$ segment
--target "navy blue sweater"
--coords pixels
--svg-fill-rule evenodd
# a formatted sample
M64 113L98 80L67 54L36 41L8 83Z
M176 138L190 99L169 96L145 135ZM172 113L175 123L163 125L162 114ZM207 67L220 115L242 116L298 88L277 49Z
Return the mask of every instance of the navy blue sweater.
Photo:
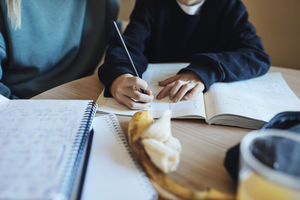
M132 13L130 18L130 22L124 34L125 41L132 56L138 71L141 75L146 69L148 63L167 62L189 62L189 66L179 71L179 73L188 71L192 71L198 75L204 83L206 91L214 82L226 82L247 79L265 74L268 70L270 66L270 61L269 57L265 52L261 40L256 34L255 28L249 23L247 10L240 0L207 0L202 6L198 15L187 15L179 6L175 0L138 0ZM135 74L130 66L125 54L118 41L117 37L114 36L110 46L107 51L104 64L99 69L99 77L106 87L106 95L109 95L109 88L114 79L125 73Z

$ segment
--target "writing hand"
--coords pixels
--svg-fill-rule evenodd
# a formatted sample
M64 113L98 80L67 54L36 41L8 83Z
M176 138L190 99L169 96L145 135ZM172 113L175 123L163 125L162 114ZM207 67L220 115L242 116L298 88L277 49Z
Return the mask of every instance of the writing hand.
M113 97L120 103L126 106L131 109L143 109L149 106L151 104L149 103L153 101L153 96L151 91L147 89L148 87L147 82L138 77L134 76L130 74L123 74L115 79L112 84L111 87L110 91ZM145 90L146 94L141 93L141 89Z
M174 101L172 102L177 102L181 100L187 100L194 96L196 94L200 92L203 92L204 88L204 85L200 78L194 73L192 72L187 72L185 73L179 74L162 81L159 82L159 85L164 87L159 93L156 98L161 99L165 97L165 96L169 96L170 100Z

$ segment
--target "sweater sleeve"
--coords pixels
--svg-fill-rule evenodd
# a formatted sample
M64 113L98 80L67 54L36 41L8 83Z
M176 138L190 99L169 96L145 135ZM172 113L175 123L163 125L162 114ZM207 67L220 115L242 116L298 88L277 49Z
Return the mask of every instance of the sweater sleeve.
M221 43L224 44L222 49L216 52L208 53L200 53L192 56L191 64L178 72L181 73L188 71L192 71L198 75L205 84L205 90L208 90L211 85L216 82L227 82L247 79L259 76L265 74L268 70L270 66L270 58L265 52L260 38L256 35L256 31L252 24L248 20L248 14L246 8L240 0L228 0L220 25L221 27Z
M0 33L0 94L8 98L15 98L11 93L11 91L9 87L7 86L2 82L4 74L3 73L3 64L7 57L6 48L6 46L4 38L1 32Z
M144 53L145 49L145 44L150 35L151 29L152 18L151 14L152 4L151 0L137 0L134 9L130 17L130 22L124 34L123 33L123 38L137 70L138 74L141 76L146 69L148 61ZM99 68L98 74L99 78L105 86L105 96L111 96L110 92L110 88L113 81L119 76L127 73L135 75L134 71L131 66L125 52L121 46L115 33L113 33L111 42L106 53L104 64Z

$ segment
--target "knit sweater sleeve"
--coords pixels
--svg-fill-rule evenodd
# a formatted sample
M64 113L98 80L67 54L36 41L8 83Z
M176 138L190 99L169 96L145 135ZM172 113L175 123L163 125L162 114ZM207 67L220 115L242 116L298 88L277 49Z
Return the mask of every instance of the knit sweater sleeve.
M8 98L15 98L17 97L13 96L9 87L2 82L4 75L3 71L4 73L3 64L7 58L6 47L6 43L1 30L0 35L0 94ZM1 25L0 25L2 31L3 30Z
M134 9L130 17L130 22L124 34L123 33L123 38L129 51L138 73L140 77L147 67L148 61L144 53L145 49L145 44L150 35L151 30L152 16L152 0L137 0ZM113 81L119 76L127 73L135 75L134 71L131 66L129 61L126 56L125 52L121 46L115 33L113 33L111 42L109 47L106 53L104 64L99 68L98 74L99 78L105 86L105 96L110 96L110 87Z
M260 38L256 35L256 31L252 24L248 20L248 14L246 8L240 0L231 0L228 1L220 24L222 32L222 37L223 43L226 43L224 50L210 53L201 53L193 55L191 62L189 66L179 71L180 74L187 71L192 71L198 75L201 78L205 85L206 91L214 82L227 82L247 79L259 76L265 74L268 70L270 66L270 58L265 52Z

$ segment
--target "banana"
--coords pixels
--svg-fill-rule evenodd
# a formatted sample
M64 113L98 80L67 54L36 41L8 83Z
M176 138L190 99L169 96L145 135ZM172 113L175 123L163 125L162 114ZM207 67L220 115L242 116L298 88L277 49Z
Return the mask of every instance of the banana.
M144 131L141 136L143 138L151 138L164 142L168 140L171 136L171 120L170 122L171 116L171 111L167 110L169 111L164 112L162 116L150 126L149 127L149 128Z
M180 158L181 148L181 144L177 139L172 136L171 131L171 111L167 110L169 111L164 112L161 117L147 128L141 135L141 140L148 155L154 164L161 170L165 173L171 172L176 170L178 166Z
M139 160L152 184L162 198L169 199L180 200L178 199L187 200L221 199L235 199L233 195L227 194L211 188L207 188L203 190L194 190L179 184L170 178L165 172L174 165L179 165L172 159L178 155L178 164L179 162L179 155L181 151L181 146L179 141L172 136L171 132L165 132L167 136L163 135L160 131L164 130L166 131L171 130L171 127L170 122L167 122L168 113L162 116L166 116L162 121L166 122L166 126L170 126L170 128L165 128L163 123L158 123L160 127L150 127L155 126L155 122L146 116L151 116L148 112L141 115L136 115L134 120L131 119L129 123L128 136L129 143L133 153ZM148 130L155 130L153 133ZM142 118L138 118L137 116L142 116ZM146 128L148 132L145 133ZM141 111L145 112L149 111ZM146 119L146 121L142 120Z
M165 142L164 143L165 145L178 152L179 154L182 150L182 148L180 143L178 139L172 136L173 137L171 137Z
M180 157L180 152L167 145L162 142L155 139L154 139L148 138L150 139L143 139L142 141L142 145L143 143L146 152L154 164L165 173L176 170L179 163Z
M140 112L136 112L131 119L128 126L128 137L131 138L132 138L132 142L135 142L141 135L144 131L146 129L153 123L153 118L150 112L146 111L138 111Z

